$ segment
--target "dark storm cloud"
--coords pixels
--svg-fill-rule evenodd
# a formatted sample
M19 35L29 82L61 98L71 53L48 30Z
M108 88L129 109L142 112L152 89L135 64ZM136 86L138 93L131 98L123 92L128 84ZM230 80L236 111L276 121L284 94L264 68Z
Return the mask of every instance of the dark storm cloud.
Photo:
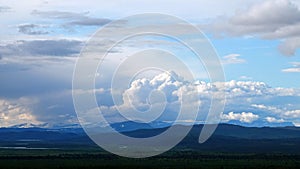
M53 92L49 94L45 95L40 95L39 98L39 104L34 107L33 109L33 113L37 119L38 120L43 122L54 123L57 125L62 124L77 123L73 121L78 118L76 118L76 116L73 104L72 95L73 94L69 91L70 92L63 91L59 91L57 92Z
M4 63L0 65L0 77L1 81L0 96L8 98L14 98L31 95L37 95L43 93L48 93L60 90L71 88L72 76L74 63L73 57L80 53L83 43L82 41L61 39L59 40L36 40L26 41L24 40L0 45L0 56L4 57L0 61Z
M81 49L83 43L81 42L82 41L61 39L62 40L40 40L24 41L26 40L17 41L13 43L0 46L0 54L3 56L22 56L26 55L35 56L72 56L79 53Z
M41 17L50 19L63 20L66 22L65 25L70 25L89 26L101 26L106 24L110 22L111 21L110 19L102 18L96 18L90 17L88 16L88 12L82 13L69 12L61 11L43 11L35 10L30 14L35 15Z
M37 95L41 93L47 93L59 90L71 88L72 77L74 62L73 56L79 53L81 46L81 41L57 40L40 40L38 41L20 41L10 44L0 46L0 54L3 58L0 61L0 78L1 80L0 97L12 98L16 98L29 95Z
M0 74L1 84L0 93L0 97L11 98L16 98L24 96L28 96L37 95L44 93L49 93L59 91L66 89L71 89L72 78L73 70L74 63L45 63L38 67L30 65L26 65L19 63L8 63L0 66Z
M2 64L0 68L0 73L14 72L23 71L27 71L31 69L26 65L16 64ZM3 85L6 82L2 82ZM0 76L1 78L1 74Z
M50 33L47 31L41 30L46 28L43 26L38 25L34 24L23 24L18 26L18 31L21 33L31 35L42 35Z

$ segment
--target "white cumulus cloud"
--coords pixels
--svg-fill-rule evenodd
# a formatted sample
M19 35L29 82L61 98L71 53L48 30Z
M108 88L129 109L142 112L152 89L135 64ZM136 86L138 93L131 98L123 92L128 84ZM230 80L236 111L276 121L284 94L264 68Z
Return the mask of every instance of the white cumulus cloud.
M289 110L291 111L287 111L282 114L286 117L292 118L296 118L299 119L300 117L300 110Z
M210 106L212 95L216 99L222 99L221 95L224 94L226 97L226 104L224 112L231 112L222 116L222 119L226 121L237 120L246 123L251 123L258 120L262 121L262 122L267 120L276 122L276 120L270 118L266 119L268 117L273 117L280 120L282 119L288 122L296 122L297 112L292 112L297 109L297 104L291 104L287 106L289 102L289 98L299 99L300 95L300 89L272 87L263 82L247 81L238 81L218 82L210 83L202 81L193 81L195 82L186 81L173 72L166 72L157 75L152 78L143 78L134 80L121 96L121 101L119 104L108 107L103 105L101 108L109 117L114 118L112 121L119 121L111 114L118 114L118 109L128 114L132 113L137 110L141 112L146 112L150 109L163 111L164 116L161 116L159 120L164 121L170 121L175 119L180 109L182 99L181 94L183 93L188 96L188 106L192 107L198 105L199 107L197 119L192 119L191 112L187 108L184 112L185 120L189 120L204 121L208 113ZM152 97L153 91L159 92L163 95L157 95L157 97ZM278 107L270 104L274 99L277 103L279 99ZM218 119L218 113L222 113L217 111L215 115ZM150 118L153 116L149 115L144 118ZM166 99L161 99L162 96Z
M227 114L223 114L222 116L222 120L226 122L233 120L235 120L246 123L252 123L252 122L257 120L259 119L259 115L254 114L251 112L246 112L238 113L230 112Z
M282 119L277 119L274 117L267 117L265 118L267 122L274 123L281 123L285 122L285 120L281 118Z

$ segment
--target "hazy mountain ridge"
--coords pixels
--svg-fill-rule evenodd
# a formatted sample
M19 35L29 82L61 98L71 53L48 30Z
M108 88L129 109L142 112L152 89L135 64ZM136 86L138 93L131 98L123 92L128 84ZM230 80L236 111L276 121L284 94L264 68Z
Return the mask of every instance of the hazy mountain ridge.
M300 128L294 127L293 126L287 127L246 127L228 124L220 124L210 139L206 142L202 144L198 144L198 138L203 125L194 125L189 133L174 149L191 149L197 151L201 151L236 152L273 152L298 153L300 149ZM82 128L70 128L50 129L44 128L32 127L30 128L0 128L0 147L17 147L21 145L25 147L35 147L66 148L74 148L78 147L93 148L97 147L85 133ZM166 131L169 127L153 128L149 125L146 129L141 129L129 131L123 131L122 133L129 136L139 138L144 137L148 137L156 135ZM121 130L128 129L132 129L136 127L131 128L134 123L123 123L125 124L118 123L116 129L121 126ZM183 125L179 125L176 127L188 127ZM100 133L105 137L107 133Z
M296 138L300 138L300 128L292 126L282 127L246 127L237 125L227 124L219 124L213 136L217 136L237 138L244 139L279 139ZM14 135L21 138L22 137L34 136L36 137L31 139L36 139L40 136L51 135L57 135L58 133L63 136L65 135L72 134L79 137L86 136L83 129L79 127L75 128L41 128L34 126L28 128L24 128L22 124L21 125L8 128L0 128L0 140L9 139L9 137ZM143 124L135 125L137 123L131 122L125 122L123 123L118 123L111 125L115 130L127 135L134 137L147 137L151 136L156 135L168 129L167 122L156 126L147 124L147 125ZM193 126L188 136L198 137L203 126L202 124ZM184 128L189 126L183 125L177 125ZM26 124L25 126L31 126ZM63 137L58 138L62 139ZM21 126L21 128L17 127Z
M240 138L245 138L249 139L254 138L254 139L275 138L291 138L300 137L300 128L295 126L271 127L253 127L225 123L219 124L214 134L215 135L228 136ZM153 133L159 133L165 130L173 124L170 123L162 122L142 123L128 121L124 122L116 123L110 125L110 127L106 126L99 127L95 127L100 134L102 129L104 133L109 132L108 128L112 128L116 131L131 135L131 134L136 135L136 134L143 135L147 138L147 134L153 135ZM62 125L64 124L56 125L51 125L47 123L37 125L29 123L22 124L16 125L9 127L4 127L0 128L0 132L11 131L17 132L28 131L43 131L67 133L74 133L82 135L84 132L83 128L78 124L72 124ZM199 133L204 124L198 124L193 126L190 132L191 134L197 130ZM187 124L185 125L178 125L181 126L190 126Z

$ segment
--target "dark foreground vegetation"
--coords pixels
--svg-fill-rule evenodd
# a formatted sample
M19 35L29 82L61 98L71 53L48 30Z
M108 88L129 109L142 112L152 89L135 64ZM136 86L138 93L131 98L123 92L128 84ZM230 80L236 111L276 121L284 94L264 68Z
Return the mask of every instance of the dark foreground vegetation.
M54 130L35 128L26 129L4 128L0 129L0 169L4 168L11 169L61 169L65 168L72 169L82 168L91 169L108 169L112 168L131 169L145 169L149 168L162 169L253 169L287 169L300 168L300 129L293 127L271 128L247 128L239 126L229 125L220 125L211 138L203 144L199 144L197 140L202 127L200 126L195 126L183 141L170 151L155 157L140 159L131 159L117 156L104 151L97 146L79 129L68 129ZM130 131L123 134L134 137L146 137L158 134L165 129L143 129L145 130Z
M230 153L204 153L186 150L179 151L175 150L166 153L159 156L143 159L132 159L116 156L100 150L99 149L81 150L16 150L6 149L0 151L0 168L15 169L60 169L65 168L74 169L79 168L94 169L105 169L112 168L133 169L162 168L166 169L170 168L187 169L191 168L200 169L246 169L282 169L286 168L288 169L299 168L300 164L300 155L278 154L252 154Z

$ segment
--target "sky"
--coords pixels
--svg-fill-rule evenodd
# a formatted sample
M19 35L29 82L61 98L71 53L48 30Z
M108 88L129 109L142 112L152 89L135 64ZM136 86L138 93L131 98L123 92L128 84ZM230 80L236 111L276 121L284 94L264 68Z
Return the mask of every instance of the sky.
M148 111L146 118L152 118L151 113L160 103L160 97L155 97L151 100L152 91L158 91L164 94L164 109L161 116L157 120L166 122L174 120L178 114L182 102L181 92L185 93L192 98L189 103L199 108L196 121L204 122L208 112L212 96L218 97L223 92L226 96L225 108L221 116L222 122L253 126L271 125L276 126L283 124L300 126L300 0L294 0L231 0L230 2L214 0L209 1L201 0L170 0L162 1L154 0L141 2L137 0L127 1L118 0L104 1L87 0L83 1L76 0L68 1L51 0L9 1L0 0L0 77L1 81L0 94L0 127L6 127L24 123L41 124L47 123L52 126L69 125L78 123L72 99L72 81L74 68L81 51L94 33L111 22L133 15L147 13L157 13L166 14L180 18L190 23L202 31L214 47L217 53L225 73L225 82L210 82L203 66L193 61L193 55L175 42L165 37L150 36L134 37L116 47L109 55L108 59L101 66L96 76L96 95L100 110L112 122L124 121L124 117L119 114L121 110L124 114L134 111L131 106L140 111ZM197 77L193 81L182 78L177 71L164 72L159 70L138 75L132 79L128 85L119 92L117 104L112 98L111 93L110 79L113 74L113 68L133 53L155 47L163 47L166 51L170 51L179 56L179 60L188 64L190 69L197 72ZM193 122L192 115L187 107L183 122ZM127 76L133 71L133 67L123 67L120 75ZM138 53L134 61L142 63L146 54ZM166 60L159 61L163 65L175 65L175 61ZM91 114L86 123L100 123ZM175 34L178 30L170 25L164 28ZM168 53L157 53L153 55L167 58ZM114 37L113 33L106 33L106 37ZM149 100L153 103L152 110L149 106Z

